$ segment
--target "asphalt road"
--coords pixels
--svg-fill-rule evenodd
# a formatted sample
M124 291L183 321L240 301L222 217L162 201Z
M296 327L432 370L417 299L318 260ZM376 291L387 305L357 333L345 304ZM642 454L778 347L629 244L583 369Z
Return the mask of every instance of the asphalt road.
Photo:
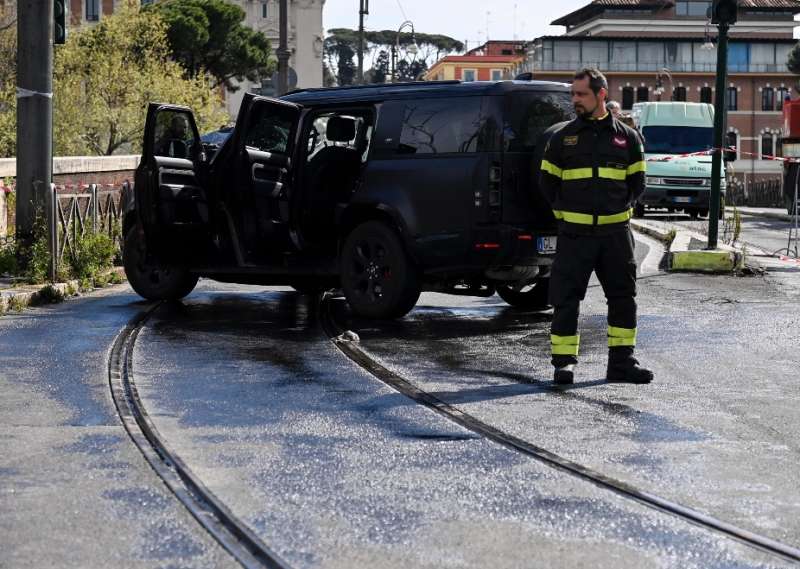
M284 289L203 283L184 303L160 307L139 334L132 363L137 389L160 433L197 476L245 523L294 567L784 567L788 562L601 488L482 438L402 396L347 359L320 329L316 301ZM392 323L353 320L341 300L332 300L335 319L358 334L362 348L415 385L505 431L593 469L769 537L800 547L800 498L797 490L798 428L797 351L800 317L793 298L767 278L702 277L656 273L661 250L645 238L636 245L644 275L640 282L640 354L657 379L651 386L610 386L602 380L605 361L605 304L595 281L582 310L583 356L577 385L564 391L551 388L548 350L549 316L512 310L499 300L425 294L409 317ZM116 332L143 306L122 286L103 295L0 319L0 509L0 566L222 566L231 560L204 534L148 468L116 420L104 370L106 352Z

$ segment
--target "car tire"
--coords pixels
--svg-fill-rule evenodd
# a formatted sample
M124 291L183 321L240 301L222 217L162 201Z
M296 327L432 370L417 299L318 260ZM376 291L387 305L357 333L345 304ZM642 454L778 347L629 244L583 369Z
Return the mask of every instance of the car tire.
M356 227L345 239L340 256L340 270L342 290L353 312L360 317L383 319L399 318L407 314L415 305L421 293L421 278L418 270L404 248L399 236L395 230L384 223L377 221L368 221Z
M198 276L181 267L171 267L158 264L147 254L144 233L137 227L133 227L126 234L123 245L123 262L125 273L129 283L136 293L148 300L179 300L188 295L196 287Z
M709 213L709 210L705 209L701 209L703 210L699 210L698 215L701 217L708 217Z
M505 284L497 284L496 289L499 296L508 304L513 307L525 310L544 310L550 308L548 301L550 278L543 278L535 281L532 288L517 291Z
M637 202L634 206L633 210L633 217L636 218L644 218L645 216L645 208L644 204L638 203Z

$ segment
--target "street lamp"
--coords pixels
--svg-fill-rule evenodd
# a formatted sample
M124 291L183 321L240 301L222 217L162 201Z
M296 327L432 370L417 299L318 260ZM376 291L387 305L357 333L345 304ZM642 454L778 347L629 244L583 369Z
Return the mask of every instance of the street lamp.
M412 43L407 48L407 52L413 56L417 54L419 50L415 37L415 33L413 24L409 19L400 25L396 34L396 40L394 45L392 48L392 66L391 81L392 83L396 82L396 74L397 62L400 46L400 36L403 29L409 26L412 36Z

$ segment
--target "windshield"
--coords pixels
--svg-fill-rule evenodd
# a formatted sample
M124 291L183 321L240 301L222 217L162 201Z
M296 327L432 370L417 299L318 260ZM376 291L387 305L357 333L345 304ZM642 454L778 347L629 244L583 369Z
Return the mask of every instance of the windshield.
M709 127L662 126L647 126L642 129L645 142L645 152L661 154L685 154L703 151L712 148L713 142L713 129Z

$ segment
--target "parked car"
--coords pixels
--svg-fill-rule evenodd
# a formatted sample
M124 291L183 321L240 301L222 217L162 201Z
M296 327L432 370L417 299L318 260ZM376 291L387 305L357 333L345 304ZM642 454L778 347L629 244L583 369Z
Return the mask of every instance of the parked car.
M538 191L539 136L550 126L573 117L568 85L535 81L472 82L444 81L295 91L279 99L246 94L230 138L211 159L203 149L190 108L153 102L148 109L142 159L124 213L124 265L130 284L146 299L178 299L190 293L200 276L227 282L293 286L304 292L339 286L356 315L379 318L400 317L413 308L422 290L481 296L497 293L511 305L532 309L545 307L556 232L553 213ZM192 126L186 134L173 132L172 124L185 119ZM186 146L187 156L171 155L172 148Z

